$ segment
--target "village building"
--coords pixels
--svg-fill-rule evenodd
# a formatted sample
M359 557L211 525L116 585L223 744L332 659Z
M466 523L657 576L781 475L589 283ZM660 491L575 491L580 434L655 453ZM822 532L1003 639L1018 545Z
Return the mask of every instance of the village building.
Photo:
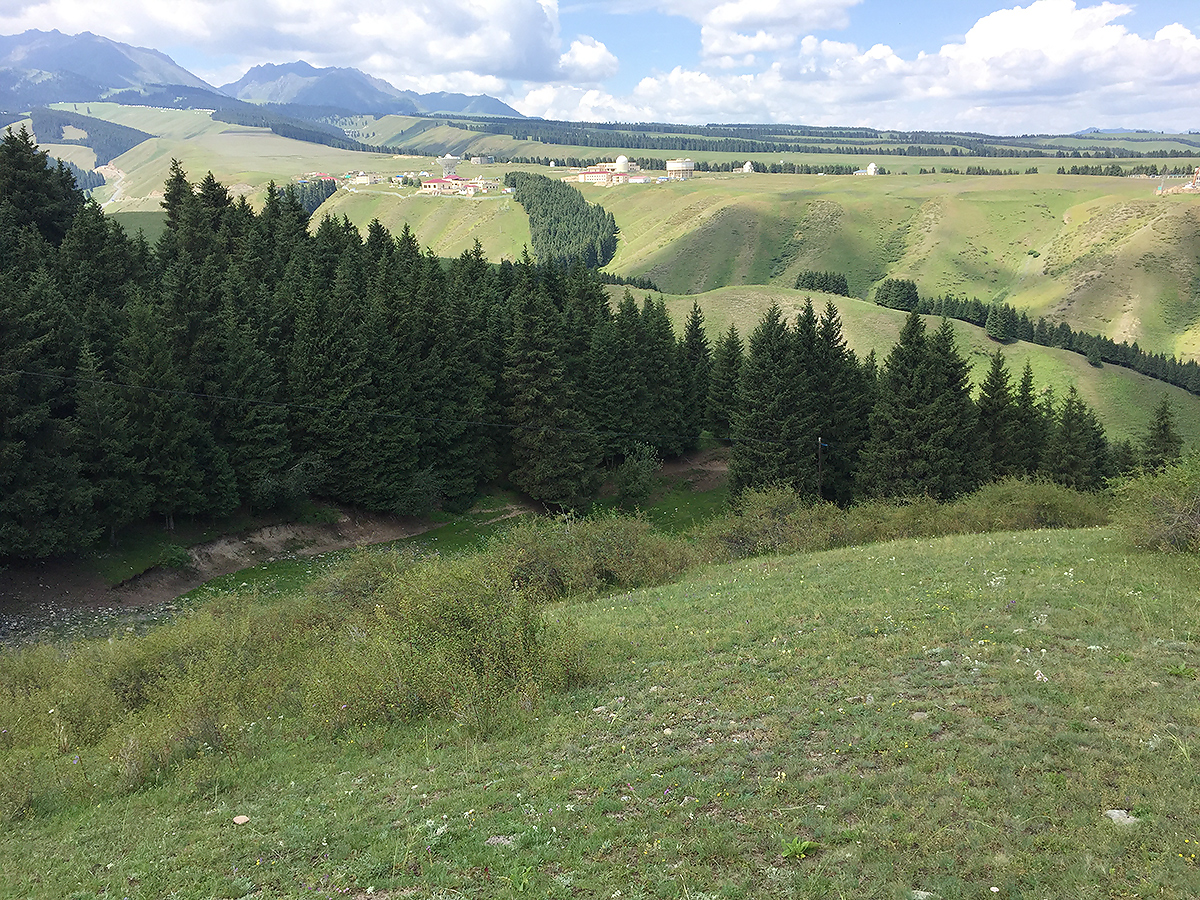
M672 180L685 180L690 178L694 173L695 166L693 160L688 159L668 159L666 162L667 177Z

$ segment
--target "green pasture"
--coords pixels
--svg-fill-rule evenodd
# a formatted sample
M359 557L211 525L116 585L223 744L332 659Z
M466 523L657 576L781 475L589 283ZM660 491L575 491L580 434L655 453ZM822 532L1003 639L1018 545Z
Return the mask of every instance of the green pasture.
M479 727L478 700L422 720L392 720L368 703L374 685L399 699L405 687L386 678L390 563L360 555L304 593L231 585L175 625L77 648L57 676L52 650L2 658L5 689L35 691L41 706L7 712L0 794L8 820L0 834L0 897L357 897L906 898L921 890L939 898L1190 898L1200 892L1198 781L1193 757L1200 735L1195 557L1135 551L1115 528L918 538L697 567L673 585L576 595L542 608L551 634L574 634L587 675L569 687L540 691L527 684ZM146 701L111 728L122 740L83 744L74 729L101 725L79 698L106 695L98 680L145 692ZM169 766L148 770L162 740L170 747ZM314 670L308 654L324 652L330 672ZM16 680L36 673L51 680L22 689ZM344 625L334 625L328 604L339 604ZM1119 825L1105 814L1112 809L1132 818Z
M432 197L420 194L416 189L374 185L340 190L325 202L318 211L317 216L347 217L364 232L372 219L379 219L395 236L406 223L414 233L423 248L428 247L441 257L456 257L479 241L487 258L494 262L518 259L524 248L531 246L529 223L523 209L510 195L500 193L473 197Z

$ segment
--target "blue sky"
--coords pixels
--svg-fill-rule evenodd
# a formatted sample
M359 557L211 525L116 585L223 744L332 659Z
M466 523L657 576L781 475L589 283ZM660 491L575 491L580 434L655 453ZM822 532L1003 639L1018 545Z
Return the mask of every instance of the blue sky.
M984 131L994 133L1067 132L1090 126L1182 131L1200 128L1200 4L1192 0L1027 0L1023 4L978 0L490 0L180 0L6 0L0 9L0 33L56 28L69 33L87 30L121 41L162 50L215 86L235 80L254 64L302 59L318 66L353 66L404 88L492 94L531 116L607 121L766 122Z

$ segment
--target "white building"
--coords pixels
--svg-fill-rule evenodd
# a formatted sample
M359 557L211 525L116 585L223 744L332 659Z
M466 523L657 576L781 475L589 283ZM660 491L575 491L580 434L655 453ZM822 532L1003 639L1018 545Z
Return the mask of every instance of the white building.
M676 180L685 180L691 177L694 172L695 164L690 158L685 159L668 159L666 162L667 177Z

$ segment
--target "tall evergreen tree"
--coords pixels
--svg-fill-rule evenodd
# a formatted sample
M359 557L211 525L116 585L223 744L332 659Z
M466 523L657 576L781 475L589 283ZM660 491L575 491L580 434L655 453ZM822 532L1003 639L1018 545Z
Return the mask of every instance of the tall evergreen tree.
M548 297L527 277L520 277L513 298L513 330L505 375L510 401L509 420L512 427L512 482L532 497L554 507L571 509L579 507L591 498L597 484L599 448L584 416L580 411L558 355L559 336L555 332L556 314Z
M42 557L70 551L93 540L97 532L91 513L92 488L82 476L80 461L72 444L72 432L65 416L71 397L59 360L62 354L55 340L55 311L59 304L56 287L47 271L36 272L29 283L13 272L0 273L0 496L0 557Z
M853 500L855 476L862 447L869 435L869 417L873 402L873 380L848 347L842 333L840 316L834 303L828 301L818 324L815 366L814 404L818 440L819 494L824 499L844 505Z
M1035 390L1031 365L1026 361L1014 401L1013 418L1013 448L1017 475L1032 476L1039 471L1047 430L1047 424L1044 412L1038 402L1038 398Z
M730 488L736 494L746 489L774 484L791 483L794 474L789 464L792 460L792 449L788 444L789 433L788 418L794 414L790 382L795 373L795 349L792 336L777 305L772 304L749 338L749 348L741 373L737 409L732 427L733 448L730 460Z
M1164 395L1154 410L1146 433L1141 440L1141 454L1142 464L1147 470L1158 471L1178 461L1181 456L1183 443L1175 424L1175 412L1169 397Z
M704 317L698 305L695 301L686 323L682 340L682 350L684 387L683 396L683 443L686 450L694 449L699 445L700 435L704 428L708 402L709 383L712 366L712 354L704 328Z
M744 346L735 325L731 324L729 330L718 338L713 355L713 365L710 376L708 400L706 412L706 423L708 428L718 440L729 440L732 432L732 424L736 414L739 387L744 354Z
M663 457L679 456L685 449L684 393L683 362L673 329L663 301L654 302L647 296L641 311L641 359L644 382L647 386L648 407L649 413L646 434L641 440L654 446Z
M1079 490L1089 490L1101 487L1107 474L1107 445L1102 428L1094 413L1080 397L1073 384L1055 410L1042 461L1042 473L1061 484Z
M1002 351L997 350L992 359L988 374L981 386L977 405L984 473L984 480L997 480L1023 473L1016 440L1018 410L1011 391L1008 372Z

